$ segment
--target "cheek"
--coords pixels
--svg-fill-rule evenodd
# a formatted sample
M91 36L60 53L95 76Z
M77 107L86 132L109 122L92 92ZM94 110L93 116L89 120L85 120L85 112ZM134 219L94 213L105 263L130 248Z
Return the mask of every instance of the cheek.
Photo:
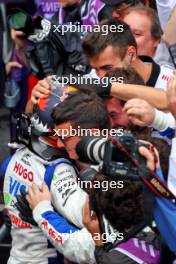
M139 36L141 37L135 37L135 38L138 48L142 48L143 45L145 45L145 41L146 41L144 36Z

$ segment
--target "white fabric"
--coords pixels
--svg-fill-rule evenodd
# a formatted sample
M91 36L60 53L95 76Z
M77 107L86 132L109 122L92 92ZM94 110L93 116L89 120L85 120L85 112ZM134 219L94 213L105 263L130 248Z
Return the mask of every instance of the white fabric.
M167 85L170 78L174 76L173 69L167 68L169 67L160 66L160 73L157 80L155 84L155 88L157 88L161 89L165 91L167 90Z
M172 142L172 146L169 162L169 167L168 182L168 186L171 191L175 196L176 194L176 138L173 138Z
M151 124L151 128L152 127L159 131L163 131L170 127L170 128L174 128L176 124L176 123L175 119L171 113L165 113L156 109L155 110L155 117L153 123Z
M167 47L165 43L162 41L161 41L157 48L156 53L155 51L155 55L153 59L155 62L161 66L164 66L174 69L174 66L171 58Z
M169 17L171 12L173 8L176 4L176 0L156 0L157 8L160 21L163 31L164 30Z
M62 215L72 223L78 227L80 228L83 227L82 220L82 210L86 200L87 195L85 191L82 190L79 186L77 182L77 176L75 171L73 167L69 165L65 164L60 164L55 170L54 172L54 176L52 181L50 191L51 189L51 194L54 208Z

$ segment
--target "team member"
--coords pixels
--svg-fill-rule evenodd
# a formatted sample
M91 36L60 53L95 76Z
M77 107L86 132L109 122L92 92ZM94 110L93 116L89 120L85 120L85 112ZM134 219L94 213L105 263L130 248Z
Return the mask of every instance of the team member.
M14 205L16 202L16 197L22 189L28 190L29 186L33 183L40 184L44 181L49 185L52 196L52 200L55 210L59 212L76 225L81 228L83 227L82 220L82 208L87 195L77 184L77 170L73 164L67 159L62 159L64 151L58 156L55 141L51 138L41 137L38 142L32 140L32 146L20 148L12 157L5 162L3 167L4 179L4 192L5 204L9 214L12 224L12 248L8 263L50 263L51 259L63 263L63 257L57 258L56 250L50 247L47 247L48 243L46 238L42 234L40 229L22 220L17 209ZM73 226L69 225L67 221L61 217L59 223L54 221L54 226L47 225L47 219L48 215L42 215L43 219L42 223L44 228L49 231L50 235L59 249L58 250L71 260L78 262L88 262L92 263L94 260L93 252L94 248L94 244L88 232L84 229L79 232L77 244L73 247L74 239L70 239L70 234L78 230ZM64 107L62 116L71 114L71 121L75 115L75 123L77 122L84 127L101 129L108 128L109 121L107 111L101 99L95 95L81 93L70 98L62 103L61 112ZM40 106L41 118L44 109L46 109L48 103L52 110L54 103L52 100L45 101L40 100ZM41 121L46 122L45 118L38 119L34 118L33 122L39 130L43 129ZM70 200L75 202L79 207L70 207ZM60 149L65 149L65 146L60 142ZM49 106L46 113L49 117ZM60 230L60 235L54 232ZM63 123L68 121L65 118ZM55 102L59 100L55 97ZM85 243L82 243L82 238ZM38 108L36 111L39 112Z

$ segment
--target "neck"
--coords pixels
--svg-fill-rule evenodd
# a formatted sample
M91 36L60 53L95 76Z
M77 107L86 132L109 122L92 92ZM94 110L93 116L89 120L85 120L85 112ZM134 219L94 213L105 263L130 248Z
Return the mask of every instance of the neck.
M134 61L132 65L139 75L143 78L145 83L149 80L152 70L152 64L148 63L145 63L138 58L137 58L135 62Z

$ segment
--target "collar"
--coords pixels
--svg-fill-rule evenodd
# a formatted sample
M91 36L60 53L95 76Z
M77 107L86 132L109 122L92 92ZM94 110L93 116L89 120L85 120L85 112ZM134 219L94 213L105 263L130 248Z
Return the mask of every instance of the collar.
M159 76L161 69L159 65L155 62L154 61L151 57L145 56L139 56L140 60L146 63L151 63L152 65L152 69L151 74L146 84L146 86L156 87L155 86L155 85Z

